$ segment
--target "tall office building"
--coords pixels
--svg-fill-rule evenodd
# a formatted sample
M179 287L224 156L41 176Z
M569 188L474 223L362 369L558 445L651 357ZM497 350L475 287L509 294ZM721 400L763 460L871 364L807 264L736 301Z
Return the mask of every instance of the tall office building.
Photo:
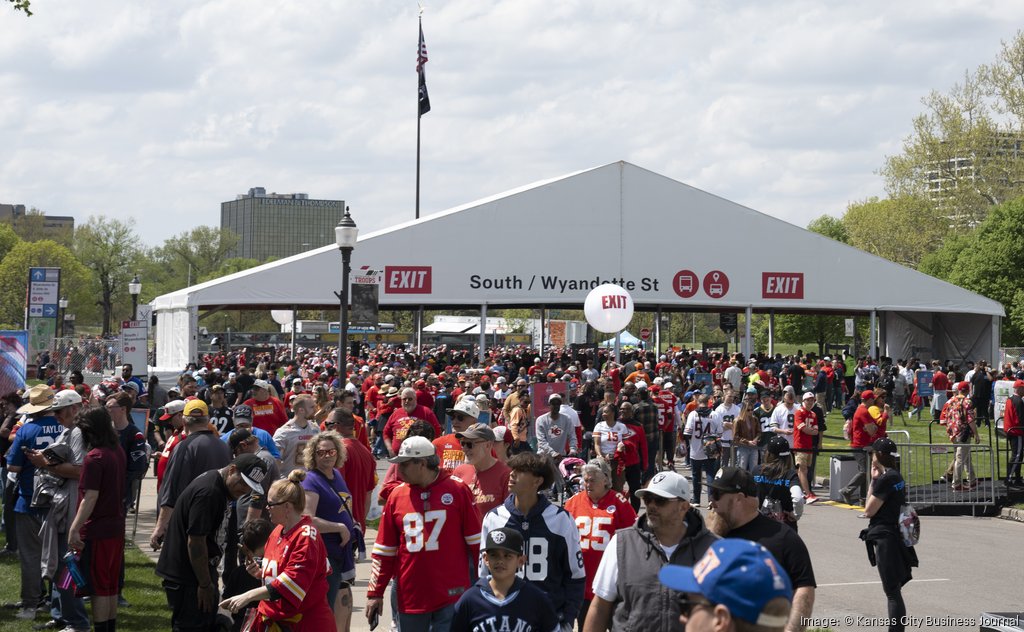
M304 252L311 249L336 243L334 229L344 214L344 202L336 200L314 200L304 193L281 194L273 193L267 194L263 187L253 187L245 194L239 194L235 200L221 203L221 228L233 231L241 237L235 256L263 261L269 258L283 258Z

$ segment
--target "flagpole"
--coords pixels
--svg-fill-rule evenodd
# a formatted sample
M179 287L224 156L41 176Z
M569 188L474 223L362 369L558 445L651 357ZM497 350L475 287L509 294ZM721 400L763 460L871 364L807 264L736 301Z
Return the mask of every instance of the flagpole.
M419 58L421 54L422 44L422 8L421 6L419 18L419 40L420 44L417 53L418 57L417 90L417 125L416 148L416 170L415 213L415 219L419 219L420 215L420 164L421 142L421 123L422 113L420 103L420 82L419 80L421 64Z

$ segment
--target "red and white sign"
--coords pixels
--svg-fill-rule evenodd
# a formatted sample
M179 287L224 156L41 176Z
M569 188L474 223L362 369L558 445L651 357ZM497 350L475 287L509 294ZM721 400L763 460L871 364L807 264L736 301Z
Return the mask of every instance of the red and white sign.
M696 273L690 270L681 270L673 277L672 287L675 293L682 298L686 299L694 296L697 292L699 288L699 282Z
M394 294L430 294L432 290L432 268L428 266L385 266L385 293Z
M722 298L729 292L729 279L724 273L718 270L714 270L706 274L703 281L703 288L705 293L711 298Z
M762 299L804 299L804 274L792 272L762 272Z
M651 330L648 328L644 328L640 330L640 338L643 340L648 340L651 334Z

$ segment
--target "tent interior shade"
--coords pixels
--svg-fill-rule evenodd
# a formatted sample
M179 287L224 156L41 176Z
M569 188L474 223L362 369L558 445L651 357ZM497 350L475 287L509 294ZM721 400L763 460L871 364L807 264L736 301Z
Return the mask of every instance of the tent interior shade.
M352 269L367 267L378 272L380 305L383 309L510 307L581 307L592 286L615 281L630 291L637 309L767 312L856 314L898 312L930 319L932 314L972 314L983 318L959 321L974 331L969 346L990 348L992 328L980 339L979 323L1003 316L1002 305L972 292L848 246L626 162L617 162L530 185L361 236L352 255ZM334 292L340 289L341 257L337 247L327 246L157 297L152 303L158 317L194 324L194 319L171 316L176 312L213 308L264 309L339 305ZM195 355L194 334L157 337L158 365L183 365ZM688 240L685 250L679 247L684 234L719 235L725 225L730 227L729 250L736 253L771 253L760 267L745 256L723 257L720 239ZM468 265L466 249L444 246L463 235L473 235L482 252ZM840 282L844 279L874 280L874 283ZM597 243L605 244L599 257L594 252ZM180 345L187 338L194 339L187 349Z

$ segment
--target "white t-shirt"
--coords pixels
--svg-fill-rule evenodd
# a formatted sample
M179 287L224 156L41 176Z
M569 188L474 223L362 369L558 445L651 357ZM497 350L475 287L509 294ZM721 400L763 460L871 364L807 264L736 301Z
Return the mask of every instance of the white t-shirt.
M592 585L594 594L606 601L613 602L618 599L617 586L618 569L617 562L617 537L614 533L607 545L594 577ZM659 545L664 552L667 559L671 559L672 555L679 545L666 546L659 542Z
M690 435L690 460L706 460L707 456L704 450L703 441L706 437L711 436L722 437L723 427L721 417L717 411L711 411L709 415L701 417L695 409L688 415L683 435Z
M723 403L714 410L721 417L723 424L723 431L722 438L723 445L727 446L731 445L733 434L733 430L730 426L727 430L724 426L725 423L732 423L740 415L740 407L735 404L727 406Z
M577 428L582 425L577 412L572 407L567 404L563 403L558 414L567 416L570 420L573 428Z
M606 422L602 421L596 424L592 435L599 440L602 455L614 456L619 443L629 436L630 431L622 422L616 421L614 425L610 427Z
M795 412L797 408L795 403L792 408L787 408L785 402L780 402L773 411L770 423L770 427L786 430L792 430L794 427L794 420ZM793 439L792 434L784 434L780 436L784 436L792 447Z

